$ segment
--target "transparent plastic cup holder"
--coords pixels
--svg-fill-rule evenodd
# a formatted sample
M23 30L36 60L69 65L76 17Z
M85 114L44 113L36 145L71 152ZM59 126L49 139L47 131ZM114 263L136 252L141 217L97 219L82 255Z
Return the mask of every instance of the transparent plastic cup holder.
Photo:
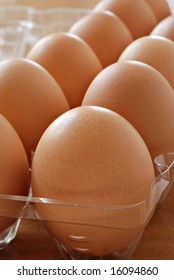
M170 175L171 176L172 176L172 172L174 168L174 153L172 152L170 153L162 154L158 156L154 159L155 165L157 169L160 174L166 177L166 175L168 179Z
M174 177L170 171L173 167L174 153L169 153L155 158L155 165L161 170L151 185L147 196L144 201L131 205L124 205L120 206L112 205L94 205L74 203L69 203L54 199L33 197L31 191L29 196L20 196L0 195L0 230L1 228L1 219L7 219L7 222L11 221L12 224L0 232L0 248L2 249L9 244L10 241L14 239L22 219L37 220L43 223L48 232L56 241L58 252L65 259L110 259L114 258L118 259L129 258L134 251L139 241L157 206L163 201L172 185ZM166 169L162 169L165 165Z
M92 11L90 9L76 8L59 8L41 9L43 10L36 9L26 6L9 5L7 6L1 6L0 9L0 60L16 56L21 57L25 56L28 51L32 48L35 43L43 37L51 33L60 32L67 32L71 26L73 24L79 19Z
M1 21L0 24L0 60L9 59L7 58L16 57L20 57L24 56L27 43L28 30L24 23L23 22L17 23L11 23L9 22L5 24L1 24Z
M174 1L172 0L166 0L172 12L173 14L174 12Z
M11 28L16 36L16 41L10 42L0 36L0 60L11 57L19 56L21 57L25 56L28 51L43 37L51 33L60 32L68 32L71 26L78 20L88 14L92 12L92 9L82 8L77 8L59 7L44 9L35 9L31 7L27 6L13 5L13 0L9 0L8 0L9 4L11 1L11 5L6 5L0 6L0 22L4 24L8 24L9 18L13 23L13 27ZM168 3L173 14L174 11L174 4L173 0L166 0ZM5 29L8 34L10 29ZM23 38L21 37L23 32ZM16 27L14 26L16 23ZM25 24L25 28L23 28Z
M162 154L156 157L154 160L155 165L157 170L160 174L160 177L165 180L168 180L169 182L169 184L167 188L163 193L161 200L165 198L170 190L174 184L174 153L172 152L170 153L168 153Z
M51 9L40 10L34 9L30 10L30 18L31 22L30 29L30 35L29 42L31 48L38 40L47 35L51 33L60 32L68 32L68 31L73 24L78 20L91 12L91 9L75 8L49 8Z
M30 7L16 6L3 6L1 7L0 8L0 60L9 59L7 58L16 57L22 57L25 55L25 51L29 34L30 11Z
M1 232L0 233L0 250L4 249L16 236L21 220L21 219L17 218L19 219L17 219L13 222L12 223L12 224ZM0 223L2 219L0 216ZM6 218L6 220L11 220L8 218Z

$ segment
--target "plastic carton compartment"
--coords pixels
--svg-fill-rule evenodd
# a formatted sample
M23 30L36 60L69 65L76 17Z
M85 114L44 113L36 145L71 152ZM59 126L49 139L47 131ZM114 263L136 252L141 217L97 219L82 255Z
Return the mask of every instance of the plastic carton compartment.
M27 6L11 5L6 6L2 5L4 6L0 6L0 61L7 58L16 56L23 57L32 47L35 43L43 37L51 33L58 32L67 32L74 23L81 18L92 11L91 9L81 8L64 8L66 7L59 8L41 9L41 10L32 8ZM170 7L172 12L174 12L174 4L173 0L166 0ZM9 4L11 2L13 5L13 0L9 0Z
M172 0L167 0L167 2L172 12L173 14L174 12L174 1Z
M72 24L82 17L87 14L91 11L90 9L74 8L57 8L38 10L30 7L24 6L2 6L0 9L0 60L12 57L23 57L26 53L38 40L47 35L51 33L58 32L64 32L68 31Z
M110 259L114 258L121 259L131 257L140 239L156 208L165 198L169 191L173 183L174 178L173 174L174 152L169 154L161 155L155 159L155 163L159 171L159 174L149 188L149 192L145 200L137 204L125 206L105 205L89 205L72 203L72 204L53 199L34 197L30 193L29 197L21 196L0 195L0 229L1 227L0 238L0 248L3 249L14 239L22 219L37 220L42 222L52 237L56 240L58 252L63 259ZM5 221L8 227L2 230L1 226Z
M13 6L4 6L0 7L0 60L2 60L8 58L17 56L20 57L24 56L28 38L29 34L29 30L28 26L29 20L29 12L30 8Z
M39 39L40 39L48 34L56 32L67 32L74 23L82 17L91 12L91 10L90 9L74 8L50 8L52 9L40 10L34 9L30 10L30 17L31 23L29 29L30 27L30 33L29 44L31 48Z

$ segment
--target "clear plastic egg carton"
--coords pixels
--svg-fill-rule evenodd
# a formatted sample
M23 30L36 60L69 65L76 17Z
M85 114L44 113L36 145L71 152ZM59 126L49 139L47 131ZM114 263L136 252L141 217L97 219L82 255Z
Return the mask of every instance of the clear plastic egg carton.
M81 8L64 8L66 7L59 8L41 9L43 10L36 9L26 6L13 5L15 1L11 0L6 0L6 3L11 5L5 6L0 6L0 61L12 57L23 57L32 47L37 41L48 34L61 31L64 32L68 31L73 24L79 19L92 11L91 9ZM166 0L170 7L172 12L174 13L174 0ZM3 2L5 1L0 0L0 5L2 1Z
M30 8L25 7L9 6L1 6L0 9L0 61L4 59L17 56L21 57L24 55L27 43L29 32L28 26L29 18L29 12Z
M30 30L30 37L29 42L30 46L32 46L40 39L48 34L56 32L67 32L74 23L81 18L87 14L91 12L91 10L90 9L76 8L50 8L52 9L40 10L36 10L34 9L30 10L31 21Z
M173 14L174 12L174 0L167 0L168 5L169 5L172 12Z
M4 59L17 56L18 57L23 57L30 48L40 39L48 34L61 31L64 32L68 31L72 24L82 17L87 14L91 11L90 9L76 8L56 8L46 9L40 10L25 6L0 6L0 61Z
M150 187L149 192L145 200L133 205L123 206L91 205L72 203L72 204L54 199L33 197L31 191L28 197L22 196L18 196L0 195L0 249L3 250L15 237L18 231L22 219L31 220L36 220L43 223L48 232L56 242L59 255L64 259L76 260L107 259L126 259L131 257L139 241L157 206L164 200L173 184L174 180L174 153L168 153L155 158L155 164L158 170L158 174ZM5 224L8 228L2 229Z

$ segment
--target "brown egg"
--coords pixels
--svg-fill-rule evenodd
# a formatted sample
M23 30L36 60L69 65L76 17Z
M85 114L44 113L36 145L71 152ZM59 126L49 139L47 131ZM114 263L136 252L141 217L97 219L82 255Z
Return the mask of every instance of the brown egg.
M2 194L9 195L27 195L29 190L30 182L29 166L28 163L27 156L22 143L18 135L14 129L11 125L6 119L5 117L0 114L0 152L1 156L0 167L0 198ZM22 201L20 204L14 201L2 200L0 199L0 236L3 230L8 227L14 222L14 218L19 214L23 205Z
M139 61L148 64L153 67L157 70L166 78L173 88L174 90L173 68L174 70L174 42L166 38L159 36L145 36L143 37L138 39L131 43L122 53L118 61L123 62L121 61L134 60Z
M37 144L43 132L52 121L60 115L69 109L68 103L60 87L48 72L38 64L23 58L13 58L0 62L0 113L2 113L14 127L21 139L26 150L29 160L31 156L31 151L34 151Z
M89 85L93 79L102 69L101 63L98 58L94 52L87 43L78 37L72 34L66 33L56 33L47 36L40 40L32 49L28 54L27 57L43 66L55 79L61 87L69 103L70 108L79 106L80 105L86 90Z
M150 35L162 36L166 38L171 39L173 42L174 40L174 15L171 15L167 17L157 24L155 28L152 31Z
M131 124L113 111L95 106L83 106L70 110L55 120L47 129L42 136L38 144L34 157L32 167L32 184L34 196L44 197L57 199L59 204L45 205L36 205L38 213L43 219L50 220L55 222L45 222L49 231L68 248L85 254L98 255L105 255L127 246L131 240L135 238L143 223L143 218L137 219L139 212L136 207L130 210L129 205L143 201L147 195L151 184L154 178L154 171L152 161L148 150L144 142L141 137ZM120 207L125 205L125 211L114 211L115 207ZM110 237L115 235L115 239Z
M112 13L108 11L103 11L101 12L92 13L84 17L75 23L71 28L69 32L74 34L78 36L88 43L95 52L103 66L104 67L116 62L121 53L133 40L132 36L130 32L126 26L119 17Z
M167 0L145 0L148 5L150 6L156 17L158 21L159 22L166 17L170 15L171 15L171 11L169 5L168 6Z
M134 126L143 138L148 148L153 159L158 155L164 153L169 152L174 150L174 96L173 89L164 77L157 70L146 64L140 62L130 61L119 62L112 65L103 70L93 81L87 91L83 101L81 105L94 105L104 107L112 110L120 114Z
M94 11L99 11L108 10L116 14L126 25L130 31L134 39L136 39L143 36L148 35L155 26L157 24L157 20L152 10L147 3L143 0L104 0L102 1L101 1L95 6Z

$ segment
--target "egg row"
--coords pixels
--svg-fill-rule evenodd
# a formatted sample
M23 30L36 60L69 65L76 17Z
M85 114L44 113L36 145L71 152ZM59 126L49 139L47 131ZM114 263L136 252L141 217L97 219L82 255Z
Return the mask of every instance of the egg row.
M1 61L0 66L0 124L2 133L1 142L1 152L3 159L0 170L3 186L0 193L27 195L30 184L29 166L32 167L31 179L34 196L52 198L71 203L82 203L96 205L131 205L142 201L147 197L150 186L155 177L153 161L158 154L174 151L174 126L173 122L174 106L173 80L172 76L174 49L174 43L168 39L148 35L161 19L171 14L165 1L161 1L165 14L156 10L157 5L152 6L155 1L142 1L104 0L99 3L91 14L83 18L73 26L68 33L54 33L43 38L32 48L25 58L17 58ZM73 248L78 236L85 237L80 239L75 250L79 252L83 251L91 255L109 254L113 251L125 248L139 232L141 228L132 229L132 236L129 230L122 231L96 228L80 227L81 223L88 225L91 220L95 223L102 219L100 211L95 214L85 210L77 213L75 208L71 213L65 208L60 212L55 206L51 208L47 205L38 205L37 209L41 216L45 217L49 220L68 220L77 226L67 224L59 226L54 223L45 223L48 230L68 248ZM0 231L8 226L4 220L0 220ZM136 13L140 16L141 20L130 25L130 17L137 21ZM138 27L145 24L144 31L138 31ZM31 151L35 151L34 158L31 164ZM137 218L137 212L133 218L132 226ZM113 223L114 215L107 218ZM76 240L66 236L77 236ZM140 15L140 7L144 9ZM120 10L124 6L124 13ZM159 17L154 15L159 12Z

